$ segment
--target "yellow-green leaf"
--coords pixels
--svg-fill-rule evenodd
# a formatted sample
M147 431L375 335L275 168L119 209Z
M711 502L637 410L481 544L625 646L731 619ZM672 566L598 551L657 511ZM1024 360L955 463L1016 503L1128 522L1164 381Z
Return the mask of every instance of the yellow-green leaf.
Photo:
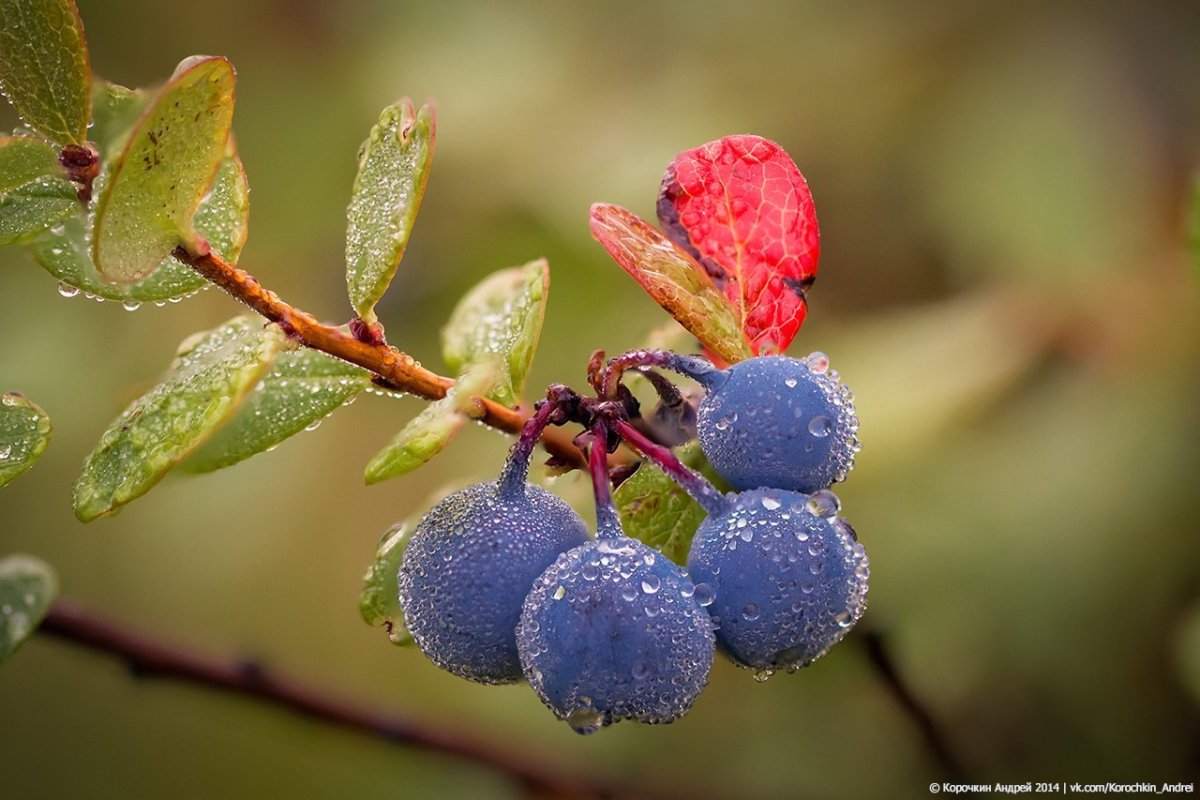
M702 507L694 500L672 479L656 466L644 461L634 474L623 482L613 494L626 534L656 549L678 564L685 564L693 536L706 515ZM677 450L677 456L689 467L712 475L698 443L693 441Z
M515 405L518 401L540 337L549 287L549 267L543 258L524 265L495 272L473 288L461 299L442 332L443 354L447 365L458 375L484 360L499 360L502 369L495 386L487 396L505 405Z
M54 570L40 559L25 554L14 554L0 560L0 662L11 656L36 629L45 616L58 592L58 582Z
M60 291L69 296L79 292L89 296L130 303L175 301L195 293L206 285L205 278L169 254L154 271L143 279L129 283L115 284L104 281L92 261L91 251L86 242L86 219L77 215L65 223L60 231L54 230L27 245L36 261L60 282ZM246 239L248 227L248 188L244 171L237 155L228 155L222 163L212 188L202 201L194 219L195 230L210 242L212 249L230 263L236 263Z
M59 164L55 149L44 141L29 137L2 137L0 141L0 246L28 240L77 213L81 210L75 187L65 176Z
M290 437L319 424L321 420L370 385L370 374L361 368L311 349L285 351L278 355L268 372L233 418L183 463L182 468L194 472L207 472L226 467L271 448Z
M48 415L38 406L17 392L5 392L0 397L0 488L32 467L48 446L51 434L51 425Z
M130 89L121 85L96 79L92 92L92 126L89 131L89 138L98 148L102 162L112 162L119 156L128 140L130 134L153 97L153 92L143 89Z
M91 115L90 100L91 74L82 23L73 0L0 0L0 88L21 117L31 128L58 144L83 144L86 140L88 123Z
M233 114L235 74L227 59L216 57L195 57L185 60L140 119L99 198L94 219L93 257L100 274L109 281L132 282L150 274L179 243L196 244L193 218L225 155Z
M475 413L471 398L486 395L494 386L501 370L495 360L478 363L459 379L444 398L430 404L404 427L389 444L377 453L367 465L364 476L365 482L369 485L413 471L428 462L449 444Z
M385 109L360 150L358 171L348 212L346 251L348 293L356 313L367 322L375 322L374 307L387 290L405 250L425 188L433 155L436 129L433 107L427 104L416 110L411 100L406 98Z
M196 449L231 418L286 342L286 335L274 323L264 327L260 318L238 317L212 331L190 337L180 347L177 357L161 384L136 400L112 423L86 461L82 473L75 486L75 513L82 522L109 514L151 489L173 466Z
M398 573L408 541L408 527L401 522L389 528L381 539L374 561L368 568L363 578L363 586L359 601L360 613L367 624L384 628L390 641L399 646L412 645L413 640L406 627L398 595Z
M728 362L735 363L751 356L752 352L743 332L737 311L720 292L701 266L687 253L651 225L628 210L608 204L595 204L591 210L591 232L623 269L633 277L659 305L716 355Z

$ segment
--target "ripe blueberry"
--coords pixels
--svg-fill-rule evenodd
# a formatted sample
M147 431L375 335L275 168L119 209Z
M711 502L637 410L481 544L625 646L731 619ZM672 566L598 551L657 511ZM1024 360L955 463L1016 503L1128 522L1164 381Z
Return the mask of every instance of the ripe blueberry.
M738 665L756 670L763 679L779 668L791 671L808 665L840 640L865 611L868 574L868 558L850 526L838 516L837 498L827 490L808 495L770 488L750 490L734 496L727 510L706 519L695 533L687 564L698 596L711 601L707 608L717 625L717 645Z
M567 504L542 488L504 479L472 485L447 497L430 510L417 527L405 553L399 573L399 596L407 627L420 649L437 665L464 678L484 683L510 683L522 677L515 633L523 602L538 575L562 553L589 540L584 522Z
M712 467L736 490L771 487L811 493L844 479L860 446L856 437L858 425L850 391L827 371L828 361L823 354L814 353L805 360L773 355L748 359L725 370L697 376L708 390L699 407L697 428L700 444Z
M714 653L712 621L694 598L695 587L682 570L646 545L624 536L606 537L564 553L539 578L526 600L516 633L524 673L543 703L580 733L588 734L623 718L648 723L667 723L685 714L706 684Z

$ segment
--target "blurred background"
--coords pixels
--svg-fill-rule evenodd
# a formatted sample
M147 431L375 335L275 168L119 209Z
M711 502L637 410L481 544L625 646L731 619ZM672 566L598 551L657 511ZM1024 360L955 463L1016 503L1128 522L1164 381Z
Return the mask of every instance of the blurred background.
M1184 257L1184 218L1200 153L1200 4L883 2L607 3L210 2L194 4L80 2L96 73L132 87L160 82L189 53L227 54L240 71L235 129L253 189L250 240L240 263L293 303L335 322L349 318L342 268L344 219L358 146L382 107L403 94L438 102L437 159L409 251L380 313L392 341L439 369L437 333L461 293L491 270L548 256L553 289L530 392L556 380L581 385L589 352L634 347L667 318L588 236L587 211L592 201L616 202L652 219L660 174L675 153L729 133L755 132L784 144L810 182L822 226L823 256L807 322L790 353L824 350L857 394L865 447L850 481L837 490L873 561L868 623L885 633L900 668L976 781L1193 781L1200 776L1200 331L1195 270ZM533 755L572 774L701 797L927 797L929 782L949 779L876 674L855 634L808 670L762 683L722 662L691 715L666 728L622 724L585 739L552 718L525 686L481 687L450 676L358 619L359 580L385 527L423 512L434 495L496 474L509 440L474 426L422 472L366 489L363 464L422 404L368 397L274 451L209 477L172 476L117 517L82 527L71 514L70 486L100 431L169 364L177 341L239 312L215 290L162 309L60 298L53 280L18 248L0 251L0 386L25 392L52 415L55 439L39 466L0 493L0 553L30 551L58 567L65 596L143 631L216 655L250 657L369 705ZM38 637L0 668L1 760L5 797L518 797L520 786L483 769L329 728L236 698L175 684L133 681L116 661ZM553 489L582 500L577 480L564 478Z

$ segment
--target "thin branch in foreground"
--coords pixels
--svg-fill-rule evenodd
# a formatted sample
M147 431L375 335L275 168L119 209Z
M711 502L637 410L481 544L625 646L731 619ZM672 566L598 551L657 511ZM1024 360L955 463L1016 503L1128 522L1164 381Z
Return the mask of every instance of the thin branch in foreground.
M870 665L903 712L916 726L929 750L948 780L965 783L966 778L964 766L948 743L948 738L933 715L903 679L889 650L884 636L879 629L869 626L860 626L858 633L854 638L860 642L866 653Z
M213 252L194 254L181 245L175 249L174 255L206 279L268 320L276 323L306 346L365 368L381 378L388 386L430 400L440 400L454 384L453 380L424 368L410 356L381 341L364 341L335 327L321 323L311 315L287 304L250 274L223 260ZM489 426L516 435L520 432L529 415L479 396L475 399L480 421ZM550 429L543 434L542 444L559 462L578 467L586 467L586 462L565 431Z
M439 730L422 723L365 709L313 687L279 675L255 662L218 659L170 646L106 620L65 601L54 604L38 631L122 659L137 677L184 681L234 694L257 699L295 713L399 744L458 758L509 776L531 794L575 798L605 798L613 796L615 789L547 769L547 759L505 752L451 730Z

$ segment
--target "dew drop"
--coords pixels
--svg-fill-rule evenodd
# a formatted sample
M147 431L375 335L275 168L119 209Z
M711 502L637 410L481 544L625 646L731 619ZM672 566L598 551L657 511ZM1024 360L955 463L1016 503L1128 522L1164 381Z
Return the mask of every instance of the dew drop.
M123 309L130 312L138 310L142 304L139 301L133 300L125 300L122 304Z
M661 582L658 576L652 573L643 578L641 585L642 591L648 594L654 594L658 592L661 586Z
M759 619L760 615L760 610L758 605L754 603L747 603L742 610L742 615L745 620L752 621Z
M811 435L815 437L822 438L826 437L833 431L833 421L827 416L821 415L811 419L808 424L808 430Z
M564 587L560 585L557 588L552 597L555 600L560 600L564 597L566 592Z
M706 583L699 583L694 586L693 595L697 603L702 607L710 606L714 600L714 593L711 586Z
M72 286L64 282L59 282L57 286L58 293L65 298L71 298L77 296L81 290L78 287Z

